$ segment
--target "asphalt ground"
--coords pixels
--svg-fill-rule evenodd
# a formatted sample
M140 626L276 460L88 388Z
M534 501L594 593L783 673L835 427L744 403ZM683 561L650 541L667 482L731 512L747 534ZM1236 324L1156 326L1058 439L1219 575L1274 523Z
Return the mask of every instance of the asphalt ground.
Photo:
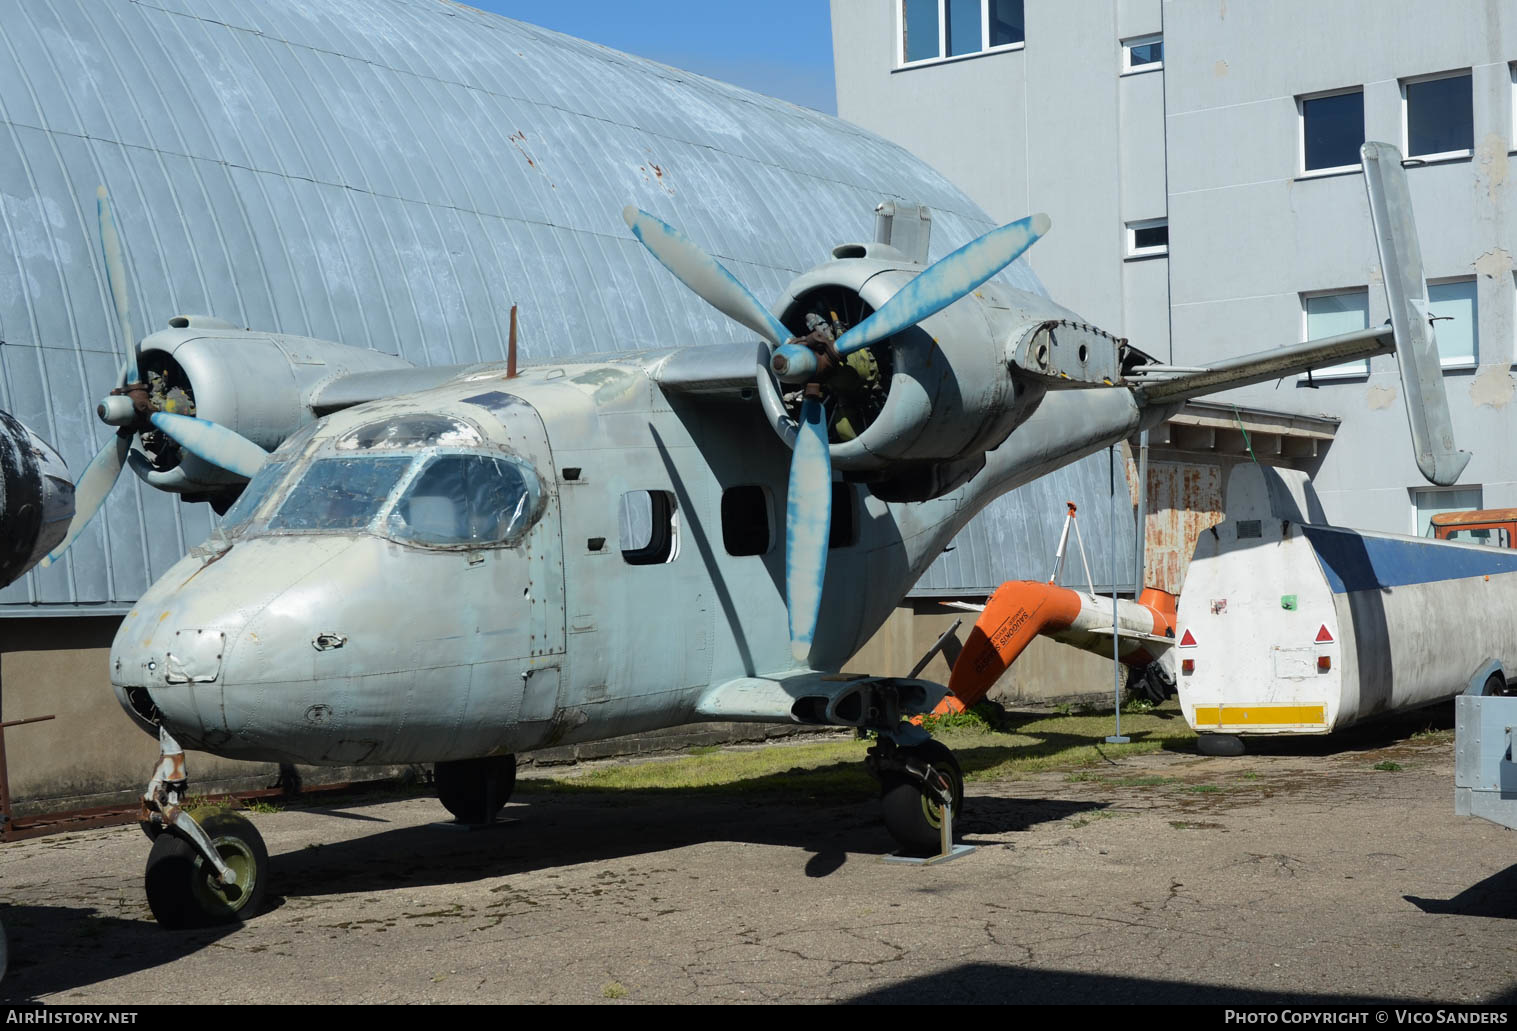
M169 933L152 922L141 888L148 840L133 826L0 845L0 915L10 936L10 967L0 999L68 1004L229 1003L663 1003L734 1002L1339 1004L1368 1001L1507 1003L1517 1000L1517 835L1452 813L1453 735L1411 733L1420 723L1402 723L1342 742L1286 742L1238 759L1163 753L970 785L961 838L977 851L954 862L923 868L882 862L892 848L874 801L803 790L768 796L681 791L545 793L524 781L506 826L471 832L445 825L430 797L369 796L321 807L251 815L272 855L268 904L243 926Z

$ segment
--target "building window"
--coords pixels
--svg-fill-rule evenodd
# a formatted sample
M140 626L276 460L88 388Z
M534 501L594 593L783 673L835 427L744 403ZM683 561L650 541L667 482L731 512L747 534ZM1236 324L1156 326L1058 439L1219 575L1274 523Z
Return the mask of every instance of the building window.
M1307 294L1302 295L1304 339L1308 341L1321 339L1369 328L1368 292L1367 287L1353 290ZM1313 371L1312 377L1368 376L1369 371L1369 359L1362 359Z
M1418 536L1428 537L1432 535L1431 519L1434 515L1449 512L1480 510L1483 506L1481 486L1457 488L1431 488L1413 489L1413 533Z
M634 491L623 494L620 502L619 523L622 556L629 565L651 565L672 562L677 554L678 535L677 528L677 509L673 495L664 491Z
M1122 73L1143 72L1163 69L1163 43L1161 35L1155 34L1122 41L1123 55Z
M1429 158L1467 156L1473 151L1472 81L1469 72L1457 74L1403 81L1402 86L1405 151L1408 157Z
M901 63L905 65L1020 47L1024 41L1023 0L900 0Z
M1475 278L1468 277L1428 283L1429 308L1435 320L1433 327L1437 343L1442 366L1468 366L1477 364L1479 352L1478 311Z
M1362 89L1298 98L1301 169L1305 173L1343 171L1360 168L1361 164L1360 149L1365 141L1363 97Z
M1126 253L1128 258L1157 256L1168 254L1168 234L1167 217L1126 223Z

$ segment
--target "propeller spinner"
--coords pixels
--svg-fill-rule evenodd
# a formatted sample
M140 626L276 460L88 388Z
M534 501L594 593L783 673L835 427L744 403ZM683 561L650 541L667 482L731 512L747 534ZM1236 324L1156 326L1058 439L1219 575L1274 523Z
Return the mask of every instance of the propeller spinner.
M266 451L232 430L204 419L158 411L142 379L140 344L133 336L122 248L104 185L97 189L98 232L107 280L121 337L124 358L117 387L96 409L101 421L116 428L116 434L97 452L75 486L75 515L61 543L40 562L44 567L59 559L97 513L118 479L137 433L154 427L178 443L183 449L209 463L250 479L267 458Z
M1047 232L1051 220L1039 213L988 232L924 270L871 315L833 340L825 326L799 341L732 273L674 228L630 205L622 214L637 239L686 286L713 307L766 338L772 349L770 364L760 375L776 374L783 383L805 386L790 470L786 530L786 587L792 655L801 663L807 660L818 622L831 519L832 471L823 386L842 358L884 340L936 314L973 291L1011 263Z

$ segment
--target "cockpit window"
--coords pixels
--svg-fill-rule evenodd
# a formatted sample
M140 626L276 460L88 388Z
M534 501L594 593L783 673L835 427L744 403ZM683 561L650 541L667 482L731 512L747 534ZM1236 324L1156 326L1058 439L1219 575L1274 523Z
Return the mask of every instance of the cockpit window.
M411 464L412 456L398 456L318 459L310 465L268 524L269 530L352 530L367 527Z
M465 421L444 416L428 415L403 415L363 425L343 436L335 446L339 451L412 448L438 446L472 447L483 443L479 430Z
M220 524L220 529L223 533L232 534L243 528L251 519L275 486L282 482L291 463L269 461L261 468L245 488L235 503L227 510Z
M535 475L526 467L501 458L472 454L444 454L433 457L412 482L389 516L389 531L396 539L434 545L482 545L512 540L524 534L536 517L541 488Z

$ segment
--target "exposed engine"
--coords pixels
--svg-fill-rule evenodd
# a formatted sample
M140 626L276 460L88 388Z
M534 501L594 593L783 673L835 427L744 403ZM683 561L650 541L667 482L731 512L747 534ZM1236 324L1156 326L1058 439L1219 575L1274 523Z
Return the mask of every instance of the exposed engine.
M10 414L0 411L0 587L11 583L30 569L63 539L74 513L74 487L64 463L55 450Z

